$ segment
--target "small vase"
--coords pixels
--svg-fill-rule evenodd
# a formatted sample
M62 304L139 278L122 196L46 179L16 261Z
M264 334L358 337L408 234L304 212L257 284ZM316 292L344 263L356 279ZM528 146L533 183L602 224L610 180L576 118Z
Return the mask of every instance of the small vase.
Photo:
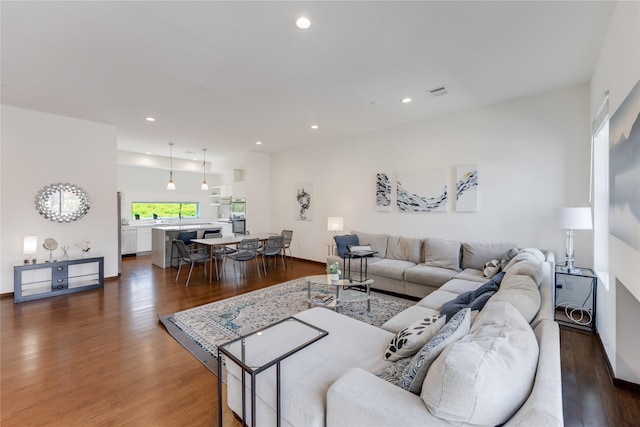
M337 273L333 274L330 274L331 278L331 281L334 282L339 280L339 274Z

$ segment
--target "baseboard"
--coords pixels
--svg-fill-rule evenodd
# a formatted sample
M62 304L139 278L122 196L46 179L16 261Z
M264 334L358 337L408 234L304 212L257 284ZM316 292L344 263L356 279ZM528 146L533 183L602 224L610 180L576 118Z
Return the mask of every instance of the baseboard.
M638 393L640 393L640 384L638 384L617 378L616 378L614 373L603 343L599 334L596 330L596 337L604 356L608 373L613 385L617 387L622 388Z

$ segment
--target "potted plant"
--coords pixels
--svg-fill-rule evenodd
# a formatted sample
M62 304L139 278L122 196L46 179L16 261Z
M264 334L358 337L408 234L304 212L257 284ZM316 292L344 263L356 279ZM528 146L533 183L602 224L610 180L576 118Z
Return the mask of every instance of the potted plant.
M338 262L333 263L335 264L329 265L328 270L328 272L331 276L331 281L335 281L339 280L339 277L341 273L340 267Z

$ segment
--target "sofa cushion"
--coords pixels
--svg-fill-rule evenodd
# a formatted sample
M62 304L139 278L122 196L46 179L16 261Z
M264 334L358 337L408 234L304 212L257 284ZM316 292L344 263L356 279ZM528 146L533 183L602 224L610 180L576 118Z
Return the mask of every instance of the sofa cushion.
M486 283L486 278L482 282L478 281L467 280L459 279L457 275L456 278L452 279L439 288L439 290L444 291L452 292L458 294L462 294L466 292L475 290L479 287Z
M458 271L460 268L460 250L461 244L457 241L453 241L436 238L427 238L423 240L424 264L429 266L445 268Z
M483 283L486 281L486 277L484 277L483 271L475 269L467 268L460 272L454 276L457 279L467 280L471 281L475 281Z
M387 245L386 258L390 259L408 261L412 262L416 264L421 262L421 250L422 240L397 236L389 236Z
M536 372L539 350L537 340L530 326L510 304L490 302L480 314L468 335L447 347L431 366L426 376L422 389L421 396L431 414L453 423L467 423L477 425L501 425L511 417L525 401L533 385Z
M459 294L438 289L425 297L421 300L416 303L417 305L428 308L434 309L439 311L442 305L447 302L457 297Z
M439 287L451 279L456 275L456 271L439 267L434 267L421 264L419 264L406 270L404 278L407 282L436 287Z
M413 305L395 315L380 327L390 332L396 333L412 324L413 323L430 316L438 315L439 311L417 305Z
M426 375L432 363L447 346L460 339L468 333L470 328L470 309L464 309L459 312L448 321L440 330L437 335L424 345L411 359L399 380L399 386L415 394L419 394Z
M445 318L438 313L415 322L397 333L391 341L385 352L385 357L387 360L394 361L414 355L419 350L431 339L432 339L445 323Z
M517 247L513 243L505 242L462 242L462 259L461 264L462 268L472 268L482 270L486 262L495 259L500 259L512 248Z
M352 231L352 234L355 234L359 236L359 241L363 244L367 244L371 246L372 250L377 252L376 256L382 258L386 257L388 234L373 233L369 233L358 231Z
M405 270L416 265L412 262L392 259L386 259L382 259L368 266L368 271L373 274L384 277L399 280L403 280Z
M500 260L500 266L504 271L504 267L509 263L509 261L519 253L519 250L516 248L512 248L505 254L503 256Z
M347 253L349 252L349 246L359 245L359 239L358 235L352 234L344 235L334 236L334 240L337 248L338 254L341 258L345 258Z
M530 253L522 252L516 256L505 266L504 270L506 273L506 277L513 275L526 275L532 278L539 287L543 277L543 270L541 262L539 262L535 256Z
M538 286L531 277L524 275L510 275L508 278L506 273L499 290L491 297L490 302L503 302L510 303L522 316L529 324L534 319L540 308L541 304L541 298Z

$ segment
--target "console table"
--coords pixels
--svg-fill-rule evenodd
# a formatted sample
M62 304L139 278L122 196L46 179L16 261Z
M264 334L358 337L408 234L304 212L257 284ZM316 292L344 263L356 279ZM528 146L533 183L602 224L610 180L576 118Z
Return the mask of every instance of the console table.
M93 257L89 258L71 259L14 266L14 302L17 303L103 287L104 283L104 257Z

